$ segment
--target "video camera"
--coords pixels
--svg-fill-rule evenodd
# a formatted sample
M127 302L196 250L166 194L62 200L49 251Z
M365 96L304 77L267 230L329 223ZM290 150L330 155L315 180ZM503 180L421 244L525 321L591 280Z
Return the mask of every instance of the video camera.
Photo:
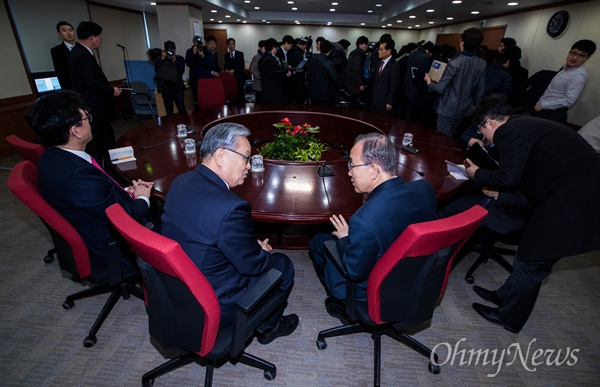
M307 42L305 53L305 58L308 59L312 56L312 42L313 44L312 36L302 36L299 38Z
M369 42L367 49L367 54L370 54L374 52L374 51L378 51L379 43L380 42Z
M175 53L172 49L168 49L167 51L166 49L166 55L169 57L171 57L175 55Z

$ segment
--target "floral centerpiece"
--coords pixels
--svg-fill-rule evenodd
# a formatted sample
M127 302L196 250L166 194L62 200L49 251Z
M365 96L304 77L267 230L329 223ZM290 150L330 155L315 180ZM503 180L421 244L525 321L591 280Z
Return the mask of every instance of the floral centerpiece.
M282 160L305 161L319 161L323 151L327 150L327 146L315 137L315 134L319 132L319 126L314 127L307 123L300 125L293 125L287 116L277 123L273 124L279 131L275 136L274 140L262 146L258 152L266 158Z

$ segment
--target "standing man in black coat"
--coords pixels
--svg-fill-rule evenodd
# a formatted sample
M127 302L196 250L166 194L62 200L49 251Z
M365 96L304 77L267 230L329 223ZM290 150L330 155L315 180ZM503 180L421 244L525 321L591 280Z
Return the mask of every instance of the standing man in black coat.
M69 59L69 65L73 89L80 93L89 107L93 117L92 126L93 139L88 145L87 151L103 166L104 159L108 159L107 151L115 145L115 134L111 124L114 114L113 98L121 95L121 90L117 87L111 87L93 52L99 48L102 42L102 27L92 21L85 21L80 23L77 29L78 42L72 49Z
M56 26L58 37L63 41L59 44L51 49L51 54L53 65L55 71L61 87L61 89L71 89L71 78L69 70L69 59L70 53L75 44L75 32L71 24L65 21L59 21Z
M398 64L392 57L392 52L395 48L395 41L390 38L382 41L379 45L379 49L378 54L380 61L376 64L374 76L375 78L371 97L370 110L374 112L387 113L392 113L399 88L400 82L400 69Z
M232 38L228 38L226 42L227 43L228 51L225 55L224 60L224 71L230 72L235 77L238 89L238 100L243 101L245 100L245 94L244 90L246 78L245 69L245 61L243 52L236 50L236 41Z
M285 70L280 60L276 55L278 46L278 42L273 38L269 38L265 44L265 53L260 60L258 65L261 79L262 95L262 103L266 103L283 104L285 100L284 89L284 80L291 76L291 72L289 70Z
M531 215L527 221L513 263L513 270L504 284L496 292L475 286L474 291L485 300L497 304L498 309L474 303L473 308L485 319L515 333L519 332L532 312L543 280L549 275L554 264L563 258L600 249L600 160L591 146L573 130L561 124L540 118L524 116L510 116L510 105L496 95L491 95L483 100L473 120L487 140L494 143L499 155L499 168L495 170L483 170L467 159L467 172L478 186L521 190L532 207Z

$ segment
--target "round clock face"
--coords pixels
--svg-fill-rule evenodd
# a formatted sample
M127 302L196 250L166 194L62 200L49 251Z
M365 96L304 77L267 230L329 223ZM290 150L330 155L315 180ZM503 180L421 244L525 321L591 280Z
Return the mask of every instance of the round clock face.
M569 13L565 10L561 10L552 15L548 22L547 27L547 34L553 38L559 36L565 29L568 23L569 17Z

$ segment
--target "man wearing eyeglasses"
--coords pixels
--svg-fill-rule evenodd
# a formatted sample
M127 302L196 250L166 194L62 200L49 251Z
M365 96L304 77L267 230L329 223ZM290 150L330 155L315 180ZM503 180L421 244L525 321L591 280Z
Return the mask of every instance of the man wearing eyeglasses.
M213 287L221 307L221 327L233 323L237 311L236 302L246 289L256 283L262 274L274 267L283 273L279 289L289 296L293 285L294 269L291 260L283 253L273 252L267 240L257 240L252 220L250 203L229 190L244 183L250 168L251 146L247 138L251 133L246 127L233 123L221 123L207 131L201 146L201 164L194 170L178 176L170 187L164 207L162 234L178 242ZM297 327L299 320L295 313L283 317L284 306L271 315L257 331L259 344L267 344L277 338L291 334Z
M328 295L325 304L327 312L333 317L338 318L345 323L346 317L343 305L340 301L346 299L346 281L329 259L324 250L324 242L328 240L337 240L337 248L351 279L358 282L358 301L365 301L367 281L369 274L381 256L410 224L437 219L435 194L430 184L425 180L406 182L396 175L397 157L395 146L388 137L380 133L372 133L358 136L350 152L348 165L350 178L357 194L368 195L368 199L350 218L348 223L341 215L335 215L329 218L335 229L331 234L316 234L310 244L309 253L318 276Z
M592 56L596 49L596 44L590 40L578 40L571 48L567 56L565 65L551 81L541 98L536 104L534 108L538 117L548 119L565 124L567 123L567 110L574 105L581 93L585 85L587 77L587 70L584 64Z

